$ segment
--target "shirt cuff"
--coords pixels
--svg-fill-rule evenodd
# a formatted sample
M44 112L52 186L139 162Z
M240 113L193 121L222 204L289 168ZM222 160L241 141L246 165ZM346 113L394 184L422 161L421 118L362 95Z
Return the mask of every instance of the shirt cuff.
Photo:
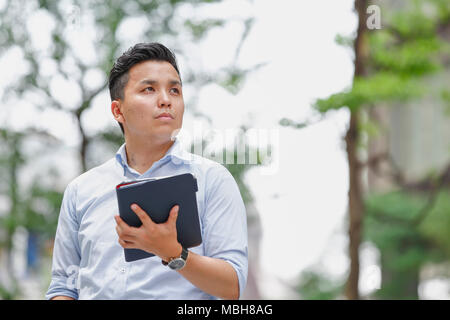
M76 289L71 289L67 288L66 284L67 282L67 278L63 277L53 277L53 278L46 295L45 296L46 299L49 300L57 296L65 296L70 297L74 299L78 299L78 293Z
M237 275L238 279L239 288L239 292L238 299L241 299L242 296L246 286L247 277L246 273L244 276L244 274L240 267L237 265L232 261L227 259L223 259L231 265L235 271Z

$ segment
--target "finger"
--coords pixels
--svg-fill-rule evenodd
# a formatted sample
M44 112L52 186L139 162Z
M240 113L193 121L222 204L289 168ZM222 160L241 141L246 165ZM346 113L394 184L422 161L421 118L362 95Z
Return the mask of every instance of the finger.
M118 226L116 226L116 231L119 237L120 238L126 241L134 241L136 240L136 236L134 235L130 235L122 231L120 227Z
M176 226L177 216L178 218L179 207L180 206L176 205L171 209L167 223L170 225Z
M119 216L117 215L114 217L121 233L122 234L132 236L136 235L135 234L135 230L133 230L137 228L131 227Z
M155 224L148 215L145 211L136 204L132 204L131 207L131 208L136 214L137 215L144 226L151 226L155 225Z
M136 248L136 244L132 242L123 240L124 239L119 238L118 241L119 243L123 248L130 249Z
M127 224L118 216L115 217L117 223L116 230L118 236L125 240L130 241L135 241L137 237L138 228L132 227Z

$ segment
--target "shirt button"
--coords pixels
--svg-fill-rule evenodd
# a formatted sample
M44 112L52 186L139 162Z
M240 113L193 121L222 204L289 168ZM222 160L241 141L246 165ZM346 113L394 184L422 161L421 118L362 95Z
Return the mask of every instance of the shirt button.
M121 268L120 271L122 274L125 273L126 269L125 271L125 268Z

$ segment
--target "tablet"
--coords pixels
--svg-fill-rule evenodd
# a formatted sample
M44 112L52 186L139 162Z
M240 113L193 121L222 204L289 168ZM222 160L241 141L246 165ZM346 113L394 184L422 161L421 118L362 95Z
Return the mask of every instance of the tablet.
M169 213L173 206L179 205L179 209L176 226L177 226L177 237L180 244L187 248L200 245L202 241L196 195L198 188L196 178L190 173L163 177L158 177L122 182L116 186L116 190L120 217L129 225L135 227L140 227L142 224L139 218L131 208L131 204L136 203L144 210L155 223L163 223L167 221ZM124 249L125 261L130 262L155 256L155 254L138 249Z

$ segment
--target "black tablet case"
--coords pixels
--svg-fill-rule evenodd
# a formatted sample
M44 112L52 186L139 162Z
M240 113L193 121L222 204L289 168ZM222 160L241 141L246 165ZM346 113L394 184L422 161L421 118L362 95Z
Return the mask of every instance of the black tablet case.
M154 178L124 182L116 186L116 189L120 216L128 225L139 228L142 224L139 218L130 208L131 204L136 203L148 214L155 223L163 223L167 221L171 208L176 205L180 205L176 224L178 241L186 248L197 246L202 243L196 196L198 189L196 177L189 173L161 178ZM129 262L154 256L154 254L138 249L124 249L125 256L125 260Z

